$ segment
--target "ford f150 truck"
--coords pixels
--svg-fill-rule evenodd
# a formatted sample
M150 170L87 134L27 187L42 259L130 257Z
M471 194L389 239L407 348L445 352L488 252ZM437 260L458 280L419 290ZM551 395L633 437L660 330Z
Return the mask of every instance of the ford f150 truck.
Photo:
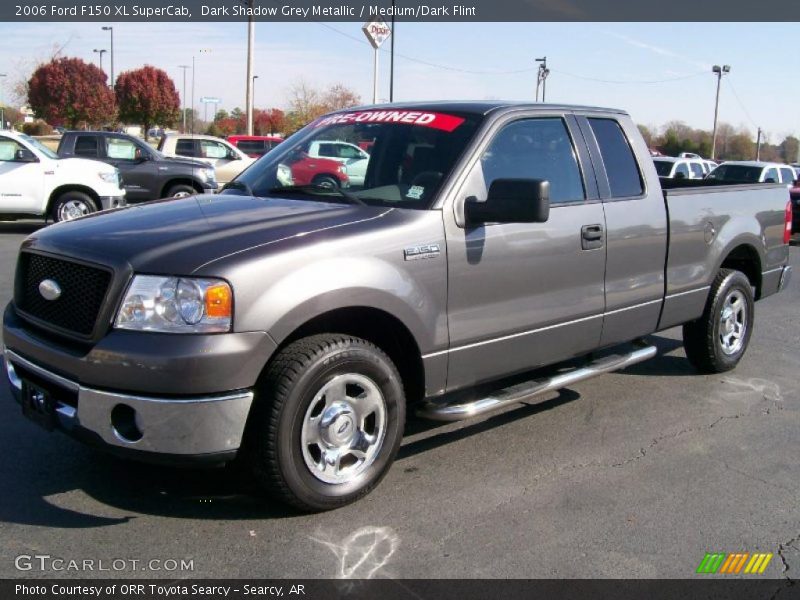
M121 188L120 173L113 167L100 162L81 159L60 160L58 156L36 139L20 133L0 129L0 219L41 218L61 221L70 220L100 210L125 206L125 191Z
M791 210L785 185L706 185L663 191L645 143L627 113L600 108L487 102L393 105L346 110L317 119L236 178L222 194L161 201L88 217L36 232L20 248L14 297L4 313L5 364L13 392L29 418L107 449L148 460L225 462L238 458L266 491L304 510L329 510L360 498L376 486L396 456L410 406L421 416L445 421L468 418L653 357L657 349L642 336L682 324L687 357L701 373L731 370L745 353L754 325L754 301L775 294L787 284ZM282 184L280 170L286 156L315 140L373 141L364 181L347 189ZM525 372L569 360L555 375Z

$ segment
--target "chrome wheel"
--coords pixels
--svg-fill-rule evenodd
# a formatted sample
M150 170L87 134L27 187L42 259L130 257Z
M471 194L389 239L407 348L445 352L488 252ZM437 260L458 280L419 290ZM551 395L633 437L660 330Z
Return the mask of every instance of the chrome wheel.
M747 325L747 302L742 292L734 289L725 298L720 314L719 331L719 339L722 351L728 355L736 354L743 346Z
M59 221L69 221L84 216L93 212L92 208L83 201L78 199L73 199L65 202L59 207L58 212Z
M175 193L172 196L172 198L184 198L192 195L194 195L186 191L180 191Z
M387 417L386 402L377 384L369 378L359 374L349 373L333 377L318 391L310 404L303 420L301 435L302 454L306 465L314 476L321 481L332 484L341 484L353 481L366 471L379 454L385 438Z

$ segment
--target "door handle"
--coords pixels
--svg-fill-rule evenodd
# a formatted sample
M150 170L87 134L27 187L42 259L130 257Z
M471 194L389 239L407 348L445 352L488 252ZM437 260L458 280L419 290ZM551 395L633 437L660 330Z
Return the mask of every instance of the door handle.
M583 250L590 250L600 248L603 246L603 238L604 234L602 224L593 224L591 225L584 225L581 229L581 241Z

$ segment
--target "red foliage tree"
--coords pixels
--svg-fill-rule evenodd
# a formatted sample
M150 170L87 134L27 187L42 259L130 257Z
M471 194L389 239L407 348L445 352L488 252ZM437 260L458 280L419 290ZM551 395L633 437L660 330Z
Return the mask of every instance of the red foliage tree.
M105 73L95 65L87 63L80 59L63 57L55 59L38 67L28 82L28 103L37 116L54 125L65 124L74 129L81 121L93 126L105 124L115 119L116 109L114 93L108 88Z
M276 108L264 110L255 109L254 113L254 135L268 135L274 133L279 133L284 131L286 126L286 117L284 112Z
M126 122L141 124L146 138L149 130L153 125L168 126L173 126L180 116L180 99L173 80L162 70L148 65L139 69L123 72L117 78L115 87L120 119Z

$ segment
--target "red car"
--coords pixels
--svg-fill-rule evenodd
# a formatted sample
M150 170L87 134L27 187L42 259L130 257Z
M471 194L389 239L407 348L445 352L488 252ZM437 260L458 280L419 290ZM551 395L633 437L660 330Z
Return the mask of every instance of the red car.
M338 161L324 158L313 158L303 151L298 150L283 159L283 163L290 167L294 185L316 185L329 188L336 187L345 188L349 186L349 178L347 174L345 165Z
M238 148L250 157L257 158L261 156L283 141L283 138L275 136L259 136L233 135L227 137L227 141Z

